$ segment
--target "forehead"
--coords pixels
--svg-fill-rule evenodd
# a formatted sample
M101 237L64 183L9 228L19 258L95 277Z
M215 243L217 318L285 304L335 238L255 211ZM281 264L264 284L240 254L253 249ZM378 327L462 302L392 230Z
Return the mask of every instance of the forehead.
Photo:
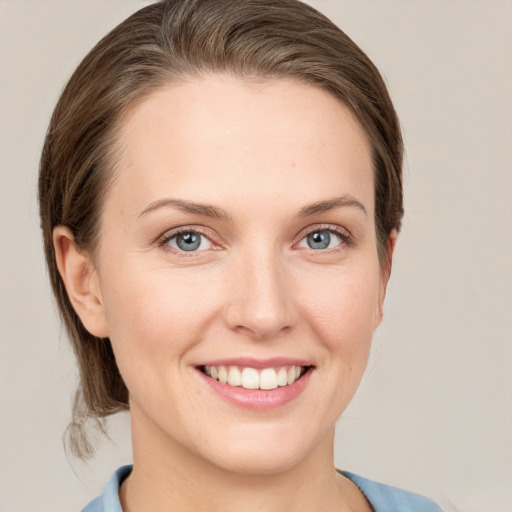
M297 81L283 80L248 81L228 76L218 75L170 84L152 93L131 107L121 120L118 131L118 149L115 156L117 179L114 192L124 195L127 202L140 207L174 190L185 196L210 202L238 189L242 197L248 188L262 199L276 197L287 191L303 196L304 202L316 200L319 194L332 196L338 193L357 193L367 204L369 212L373 210L373 173L370 145L363 129L352 113L342 102L326 91Z

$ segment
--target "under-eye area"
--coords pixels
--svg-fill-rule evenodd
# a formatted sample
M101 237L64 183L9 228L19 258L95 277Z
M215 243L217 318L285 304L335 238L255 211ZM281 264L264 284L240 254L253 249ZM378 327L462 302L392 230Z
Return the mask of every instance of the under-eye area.
M257 369L251 367L229 366L222 365L218 366L208 365L204 365L197 368L204 374L222 384L254 390L270 390L291 385L315 367L312 366L303 366L289 365Z

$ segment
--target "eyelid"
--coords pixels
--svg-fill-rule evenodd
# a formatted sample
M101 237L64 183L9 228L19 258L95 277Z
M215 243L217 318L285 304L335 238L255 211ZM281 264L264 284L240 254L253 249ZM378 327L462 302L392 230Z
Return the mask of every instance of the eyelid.
M192 225L183 225L170 229L156 239L156 243L158 246L167 251L174 253L178 253L182 256L189 257L197 256L203 253L207 252L207 250L195 251L190 251L188 254L187 251L176 250L176 249L167 245L170 240L182 233L196 233L208 239L214 247L213 248L214 251L220 245L214 241L215 235L214 231L204 226Z
M317 224L303 229L298 236L298 240L294 246L301 242L305 237L312 233L319 231L330 231L334 233L340 237L341 241L340 246L334 249L326 250L319 250L309 249L315 253L325 253L336 252L336 251L344 248L351 247L354 243L353 236L349 230L343 227L338 225L328 224Z
M176 249L166 245L170 240L181 233L188 232L192 232L197 233L207 238L213 245L213 250L218 250L221 245L213 240L217 237L214 231L206 226L196 225L183 225L170 229L156 239L157 245L165 250L181 256L190 257L199 256L203 253L208 252L208 250L185 252L187 251L177 251ZM306 236L317 231L331 231L340 237L341 241L339 246L333 249L327 250L319 250L309 249L314 253L330 253L350 247L354 244L353 236L349 230L341 226L332 224L315 224L305 228L299 233L297 242L294 245L295 248Z

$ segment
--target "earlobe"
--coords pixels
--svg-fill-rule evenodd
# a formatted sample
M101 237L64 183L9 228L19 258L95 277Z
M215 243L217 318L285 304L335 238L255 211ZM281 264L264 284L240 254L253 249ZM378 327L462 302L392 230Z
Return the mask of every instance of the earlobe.
M69 299L75 311L80 318L84 326L92 335L103 338L108 336L108 330L98 276L97 272L89 256L77 247L72 233L66 226L57 226L53 232L53 241L58 269L65 286Z

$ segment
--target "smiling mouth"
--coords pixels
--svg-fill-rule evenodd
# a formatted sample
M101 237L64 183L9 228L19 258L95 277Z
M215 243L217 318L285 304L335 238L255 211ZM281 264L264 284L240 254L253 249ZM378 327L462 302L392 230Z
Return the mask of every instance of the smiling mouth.
M257 369L250 367L228 366L221 365L221 366L204 365L199 367L200 371L209 377L223 384L234 387L239 387L252 390L270 390L291 385L299 379L313 367L311 366L302 366L290 365Z

